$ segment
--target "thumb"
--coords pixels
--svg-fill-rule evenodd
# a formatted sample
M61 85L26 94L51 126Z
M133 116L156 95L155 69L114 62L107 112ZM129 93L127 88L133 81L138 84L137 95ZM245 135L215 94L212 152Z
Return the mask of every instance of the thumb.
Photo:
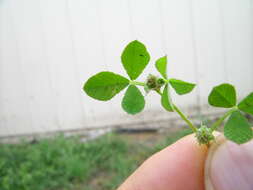
M253 141L240 145L238 145L230 141L225 141L224 137L220 136L217 140L218 143L214 143L214 144L209 151L207 160L206 165L206 180L207 190L253 190Z

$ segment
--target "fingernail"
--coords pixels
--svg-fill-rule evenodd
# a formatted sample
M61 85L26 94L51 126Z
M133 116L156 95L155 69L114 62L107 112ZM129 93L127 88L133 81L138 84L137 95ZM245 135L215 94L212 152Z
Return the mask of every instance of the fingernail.
M214 152L210 161L209 175L209 179L213 186L213 189L218 190L253 190L253 141L240 145L238 145L230 141L225 141L216 148Z

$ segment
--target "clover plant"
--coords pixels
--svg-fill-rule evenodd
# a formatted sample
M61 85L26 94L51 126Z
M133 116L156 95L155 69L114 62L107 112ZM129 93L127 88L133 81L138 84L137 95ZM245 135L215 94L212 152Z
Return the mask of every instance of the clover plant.
M253 135L251 127L243 113L247 113L253 115L253 92L238 103L236 91L234 86L228 83L224 83L214 87L209 94L208 101L211 106L223 108L228 108L227 112L210 126L202 125L198 127L191 122L179 108L172 99L170 95L171 88L175 90L176 94L180 95L184 95L191 92L196 85L192 83L177 79L171 78L167 75L167 56L164 56L158 59L155 63L155 67L162 76L156 76L151 74L147 76L146 81L142 82L136 80L141 74L150 61L150 55L144 44L136 40L129 43L125 48L121 56L121 62L128 76L128 78L112 72L106 71L100 72L89 78L84 84L83 89L87 94L89 96L95 99L103 101L107 101L111 99L120 92L127 88L121 103L123 110L130 114L136 114L142 111L145 105L145 99L138 87L143 87L146 93L154 91L161 96L161 104L164 109L169 112L176 112L185 121L195 134L199 144L208 144L215 139L213 133L223 122L227 117L224 128L224 136L228 139L238 144L242 144L247 142L252 139Z

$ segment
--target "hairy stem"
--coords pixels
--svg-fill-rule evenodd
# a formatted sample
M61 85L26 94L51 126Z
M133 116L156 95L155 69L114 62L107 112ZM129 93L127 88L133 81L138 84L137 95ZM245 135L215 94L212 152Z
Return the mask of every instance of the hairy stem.
M130 81L130 85L136 85L141 86L145 86L145 83L143 82L134 81Z
M180 111L180 110L174 103L173 106L174 109L180 116L188 125L193 131L193 132L197 132L197 127L195 127L191 121L181 112L183 111Z
M185 115L184 113L183 115L183 113L174 103L173 106L174 109L180 116L188 125L193 131L193 132L197 132L197 127L193 125L193 124ZM162 95L162 93L158 91L155 91L159 94Z
M234 107L228 111L220 118L215 122L213 123L211 127L210 127L212 131L216 130L218 126L222 124L223 121L235 111L239 108L236 107Z

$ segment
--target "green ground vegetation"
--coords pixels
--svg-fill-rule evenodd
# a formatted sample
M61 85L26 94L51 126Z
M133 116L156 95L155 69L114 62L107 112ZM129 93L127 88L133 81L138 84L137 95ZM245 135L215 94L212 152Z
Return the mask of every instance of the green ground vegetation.
M6 144L0 144L0 189L3 190L88 190L107 190L115 188L148 157L154 153L162 149L175 141L185 135L191 133L190 130L182 130L182 131L168 135L164 137L160 137L152 143L145 143L139 140L137 141L127 135L119 135L114 133L110 133L88 142L84 143L80 141L80 137L75 137L67 138L62 135L52 138L42 140L33 144L26 142L14 145Z

